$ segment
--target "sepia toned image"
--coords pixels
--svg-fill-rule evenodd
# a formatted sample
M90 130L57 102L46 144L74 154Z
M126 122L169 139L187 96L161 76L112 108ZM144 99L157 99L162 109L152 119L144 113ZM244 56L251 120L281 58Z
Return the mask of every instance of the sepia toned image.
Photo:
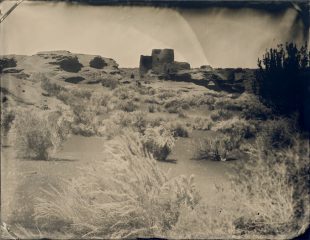
M310 162L309 158L310 100L309 1L231 1L185 0L53 1L0 1L1 156L1 239L283 239L310 239Z

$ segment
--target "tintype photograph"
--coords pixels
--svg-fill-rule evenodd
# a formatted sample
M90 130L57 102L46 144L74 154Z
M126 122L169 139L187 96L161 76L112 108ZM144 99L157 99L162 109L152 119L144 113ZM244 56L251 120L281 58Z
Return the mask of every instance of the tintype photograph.
M310 98L309 1L291 1L139 0L100 0L54 1L9 0L0 2L1 155L1 239L280 239L309 239L310 205L310 167L309 156Z

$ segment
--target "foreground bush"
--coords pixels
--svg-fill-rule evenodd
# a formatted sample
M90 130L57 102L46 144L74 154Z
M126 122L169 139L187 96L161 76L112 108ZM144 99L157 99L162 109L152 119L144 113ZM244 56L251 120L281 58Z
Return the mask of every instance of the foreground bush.
M51 228L55 227L63 231L73 233L76 238L103 238L107 239L164 236L176 224L183 208L193 209L199 203L199 196L194 187L193 178L180 177L169 179L163 171L158 168L156 162L144 148L139 135L127 132L127 135L109 143L105 149L105 159L95 165L83 170L83 175L65 183L61 189L52 188L48 190L44 190L45 196L36 200L35 217L40 227L44 229L44 226Z
M51 114L48 118L39 113L34 110L19 110L16 115L13 125L15 136L15 144L17 152L17 157L22 158L27 158L39 160L47 160L51 151L57 149L66 138L69 133L70 126L68 122L61 117L61 112L55 112Z
M275 152L276 151L265 151L261 144L258 144L253 147L250 160L236 166L237 175L231 176L233 182L232 187L240 198L240 203L247 213L234 221L236 228L247 233L262 235L291 236L300 234L309 224L310 209L308 204L309 200L309 182L305 179L309 179L308 151L302 153L301 148L306 149L306 143L304 146L296 145L292 148Z

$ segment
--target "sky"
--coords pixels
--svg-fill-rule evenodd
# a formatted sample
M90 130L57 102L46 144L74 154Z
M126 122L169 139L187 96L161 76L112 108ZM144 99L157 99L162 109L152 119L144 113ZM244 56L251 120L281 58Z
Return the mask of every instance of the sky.
M237 9L219 8L197 9L181 9L148 7L94 6L60 3L36 2L24 2L18 7L0 25L0 55L15 54L32 55L40 51L67 50L72 52L99 55L115 59L121 67L138 67L140 55L150 55L153 48L173 48L175 52L175 61L188 61L192 67L198 67L202 65L210 65L214 67L256 67L258 57L262 56L266 48L274 47L279 43L293 40L301 43L302 28L301 23L295 21L297 14L296 9L289 9L281 12L276 15L267 12L247 8ZM3 14L13 2L1 2L0 7ZM294 29L294 40L291 33Z

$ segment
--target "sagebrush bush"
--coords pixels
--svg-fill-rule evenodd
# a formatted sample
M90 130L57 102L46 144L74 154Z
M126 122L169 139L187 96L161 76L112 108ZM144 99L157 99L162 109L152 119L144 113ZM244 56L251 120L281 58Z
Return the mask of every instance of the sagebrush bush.
M70 120L63 116L61 112L54 112L47 116L44 116L33 110L20 110L16 113L16 117L13 124L14 134L15 132L15 138L14 142L16 147L17 153L17 157L22 158L27 158L39 160L47 160L51 151L57 149L70 133Z
M213 125L213 123L210 118L204 117L196 117L192 119L190 119L189 123L195 131L196 130L211 130L211 129Z
M290 147L292 146L294 142L293 135L295 129L294 128L292 122L291 124L291 120L282 118L283 119L273 120L269 120L265 122L264 123L258 137L260 140L262 145L263 145L269 148L281 148Z
M27 110L25 111L19 111L16 116L14 123L15 137L15 144L17 151L17 157L22 158L26 158L44 160L48 159L48 152L53 146L51 138L51 133L48 126L48 122L44 118L37 115L33 111Z
M167 157L171 151L174 145L175 140L171 132L164 127L162 126L157 126L159 127L146 128L143 138L143 143L146 149L153 155L155 159L160 160L166 160Z
M258 130L257 129L254 122L251 122L235 117L226 121L220 122L213 128L213 129L222 133L232 135L241 139L243 138L247 139L255 137Z
M132 112L138 109L139 108L139 104L136 103L131 100L122 100L124 101L120 101L118 107L118 109L128 112Z
M63 184L61 189L52 188L44 191L45 195L36 199L35 216L37 222L42 229L45 225L52 229L55 225L61 231L72 233L75 238L129 238L163 236L176 224L183 208L194 209L199 202L200 197L195 189L193 178L179 177L171 179L157 166L156 162L143 146L140 135L128 132L125 136L116 139L105 146L105 160L83 170L83 175Z
M111 78L103 78L101 81L102 86L112 89L114 89L119 85L119 81L117 79Z
M74 96L80 98L84 99L88 99L88 100L90 99L92 95L92 91L88 89L84 89L76 88L78 89L73 89L71 92Z
M177 121L171 121L164 125L166 129L167 129L172 132L173 137L188 137L189 135L190 130L188 126L187 126L185 122Z
M231 111L227 110L219 109L221 110L217 110L211 113L210 118L211 116L212 121L216 122L219 121L223 120L227 120L233 117L233 113Z
M172 99L167 101L164 106L170 114L171 113L177 113L181 111L182 110L187 110L191 107L190 106L188 103L181 99Z
M53 96L57 96L60 92L66 90L66 89L58 84L54 83L45 76L42 74L41 76L40 74L41 82L41 88L46 91L49 95Z
M238 149L240 146L240 138L236 138L235 136L223 136L221 137L209 138L199 142L199 143L196 147L194 159L203 160L225 161L226 161L229 156L229 153L233 150Z

